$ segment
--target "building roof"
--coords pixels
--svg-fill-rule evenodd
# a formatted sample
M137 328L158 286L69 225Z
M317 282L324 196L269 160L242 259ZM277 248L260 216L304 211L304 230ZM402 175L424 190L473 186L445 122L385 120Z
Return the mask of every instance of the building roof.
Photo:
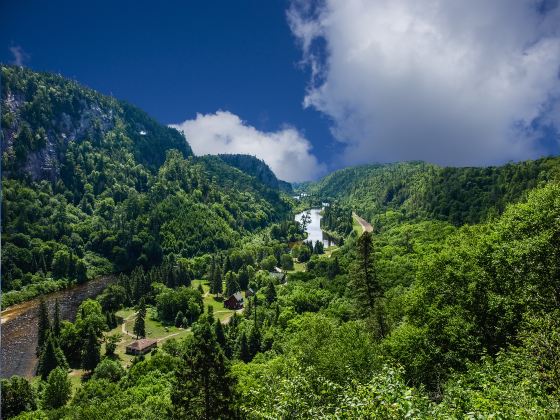
M147 348L155 344L157 344L157 340L144 338L144 339L137 340L127 345L127 348L129 348L137 350L142 350Z
M233 298L239 302L239 301L243 301L243 299L242 295L240 291L236 292L230 296L229 296L227 300L231 300L229 299Z

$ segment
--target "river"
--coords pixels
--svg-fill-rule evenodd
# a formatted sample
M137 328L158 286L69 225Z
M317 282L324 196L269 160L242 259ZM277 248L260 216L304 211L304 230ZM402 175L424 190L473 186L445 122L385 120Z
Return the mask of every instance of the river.
M324 246L327 247L333 245L335 245L335 241L328 235L321 230L320 221L322 217L320 213L322 209L315 208L296 214L295 219L296 221L301 222L303 216L307 213L310 215L311 222L307 224L306 229L308 235L306 240L311 241L314 243L318 240L323 242Z
M40 299L36 298L32 300L11 306L1 312L0 378L8 378L17 375L29 378L34 376L38 361L36 356L38 312ZM51 323L54 310L55 300L58 300L62 319L74 321L78 307L83 300L96 296L108 285L116 280L114 276L98 277L80 285L75 286L43 296L48 307L51 317Z

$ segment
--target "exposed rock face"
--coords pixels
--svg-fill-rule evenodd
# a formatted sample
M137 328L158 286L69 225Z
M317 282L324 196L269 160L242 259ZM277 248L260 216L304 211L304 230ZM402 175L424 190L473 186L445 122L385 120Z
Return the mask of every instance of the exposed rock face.
M184 156L192 155L192 151L182 135L174 129L161 125L142 111L124 102L102 95L75 82L56 75L45 73L36 73L24 68L2 65L2 90L2 125L1 148L4 172L7 177L24 177L34 180L47 179L53 181L59 177L69 143L89 140L96 144L102 144L109 133L126 136L128 148L141 163L152 169L160 166L165 159L165 151L173 148L182 152Z

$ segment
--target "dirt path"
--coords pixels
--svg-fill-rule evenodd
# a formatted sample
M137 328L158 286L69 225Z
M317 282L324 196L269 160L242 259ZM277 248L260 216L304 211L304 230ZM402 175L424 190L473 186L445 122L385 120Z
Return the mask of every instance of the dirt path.
M354 212L353 211L352 215L355 220L359 223L362 229L362 232L372 232L373 230L373 226L368 222L364 219L359 216Z
M123 319L123 322L121 326L121 332L126 335L133 338L134 339L136 339L136 335L132 333L129 333L126 329L126 321L130 321L136 314L137 313L134 313ZM162 337L156 339L158 343L167 339L171 337L176 336L182 333L182 331L178 331L180 332L173 333L166 336ZM186 329L186 331L190 331L190 327Z

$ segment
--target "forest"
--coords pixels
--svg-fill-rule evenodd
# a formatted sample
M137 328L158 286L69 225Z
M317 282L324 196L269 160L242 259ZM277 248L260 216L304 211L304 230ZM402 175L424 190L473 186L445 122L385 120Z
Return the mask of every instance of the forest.
M557 182L557 157L490 168L444 168L418 162L348 168L294 189L308 194L297 203L263 163L252 157L196 157L177 132L159 125L141 111L54 75L2 66L2 188L3 307L110 272L117 279L98 296L82 302L74 320L61 319L57 303L51 312L44 303L39 307L36 377L1 379L3 419L175 419L442 418L555 418L560 416L560 188ZM324 201L322 228L343 238L333 247L307 241L305 226L293 219L296 210ZM158 327L165 336L148 354L130 356L120 353L124 336L152 337ZM374 232L363 232L352 219L353 211L373 224ZM225 300L242 295L243 308L226 309Z

